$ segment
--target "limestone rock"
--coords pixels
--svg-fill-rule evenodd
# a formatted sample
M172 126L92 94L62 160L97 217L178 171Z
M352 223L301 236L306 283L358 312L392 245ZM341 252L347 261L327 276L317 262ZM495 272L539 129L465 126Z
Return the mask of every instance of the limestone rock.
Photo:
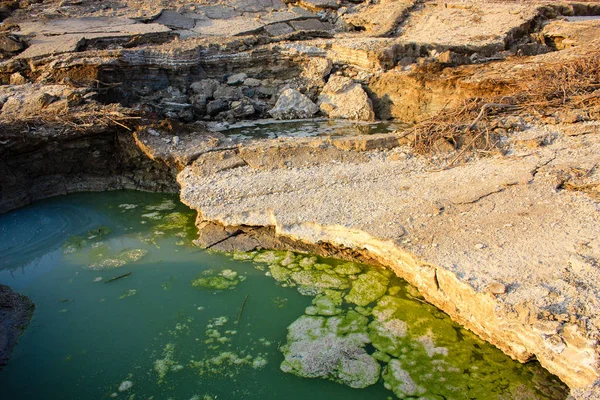
M332 76L329 80L319 98L319 106L321 110L331 118L336 118L369 121L373 121L375 117L372 104L366 93L363 89L360 84L354 82L349 78L341 76Z
M394 31L398 25L404 19L407 14L409 9L414 5L414 0L383 0L373 4L367 4L357 7L339 19L352 26L363 28L365 32L373 35L382 36L388 35Z
M324 79L331 73L332 65L331 59L323 58L311 58L304 68L302 75L307 78L311 81L315 83L321 84L321 85L325 83Z
M265 26L265 31L271 36L277 36L286 35L291 33L294 32L294 29L284 22L280 22L278 23L277 23Z
M498 294L502 294L506 293L507 289L506 286L498 282L494 282L489 285L488 289L490 293L498 295Z
M297 31L328 31L333 30L334 27L331 24L322 22L317 19L306 19L308 20L290 21L290 25Z
M274 108L268 112L276 119L291 119L312 118L318 111L318 107L307 97L295 89L287 89L282 92Z
M10 84L13 85L21 85L27 83L27 79L20 73L18 72L14 72L10 77Z

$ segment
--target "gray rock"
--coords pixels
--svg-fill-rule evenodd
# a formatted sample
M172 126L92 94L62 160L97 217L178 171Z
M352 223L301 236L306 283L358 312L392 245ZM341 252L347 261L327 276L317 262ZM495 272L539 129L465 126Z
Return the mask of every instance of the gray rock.
M275 87L269 86L260 86L256 88L256 93L257 93L259 97L265 98L269 98L277 94L277 90Z
M206 113L211 116L215 116L221 112L225 111L229 108L228 106L228 102L225 100L220 98L215 100L208 103L206 107Z
M0 52L9 53L14 53L23 50L25 46L20 40L12 36L6 35L0 35Z
M240 100L243 96L242 89L238 87L226 86L222 85L217 88L214 92L213 98L218 99L223 99L231 101Z
M309 9L315 10L328 9L338 9L340 6L336 0L301 0L300 3L303 6Z
M307 19L309 20L289 21L290 25L297 31L326 31L333 30L333 26L328 23L324 23L317 19Z
M191 18L186 17L182 15L177 12L169 10L165 10L155 22L166 26L172 29L191 29L195 27L195 20Z
M213 98L215 90L220 86L219 82L213 79L207 79L192 83L190 87L194 93L205 96L207 98Z
M276 119L291 119L312 118L318 111L318 107L306 96L294 89L287 89L282 92L274 108L268 112Z
M233 102L231 105L231 111L234 116L239 118L242 117L248 117L254 114L256 110L254 108L249 99L246 99L242 101Z
M261 85L261 81L257 79L253 78L248 78L243 81L244 86L253 87L257 87Z
M277 23L265 26L264 29L269 35L274 37L289 34L293 32L295 30L286 23L282 22L281 23Z
M241 14L232 7L221 5L211 5L209 6L200 7L199 9L204 12L207 17L211 19L230 19Z
M239 73L237 74L231 75L227 80L227 84L230 85L238 85L243 83L246 78L248 78L247 74L243 73Z

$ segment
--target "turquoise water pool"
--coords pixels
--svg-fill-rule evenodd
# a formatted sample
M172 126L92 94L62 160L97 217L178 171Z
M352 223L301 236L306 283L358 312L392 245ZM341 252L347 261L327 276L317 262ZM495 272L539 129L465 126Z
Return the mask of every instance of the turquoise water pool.
M191 244L195 236L194 215L173 196L127 191L79 194L53 198L0 216L0 282L29 297L37 304L33 320L19 342L7 367L0 372L2 399L308 399L372 399L405 398L444 399L565 399L566 387L535 363L521 365L450 321L446 315L426 303L415 289L382 268L288 252L269 252L225 254L204 251Z

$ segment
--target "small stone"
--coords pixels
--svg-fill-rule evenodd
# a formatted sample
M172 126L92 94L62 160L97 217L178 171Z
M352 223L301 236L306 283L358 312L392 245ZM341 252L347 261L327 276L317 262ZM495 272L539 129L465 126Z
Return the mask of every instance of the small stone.
M243 83L244 86L253 87L257 87L261 85L261 81L257 79L253 78L246 78Z
M492 282L488 287L488 291L493 294L502 294L506 293L506 289L507 290L506 286L502 284L497 282Z
M485 248L487 247L486 245L481 243L477 243L476 245L475 243L475 247L480 250Z

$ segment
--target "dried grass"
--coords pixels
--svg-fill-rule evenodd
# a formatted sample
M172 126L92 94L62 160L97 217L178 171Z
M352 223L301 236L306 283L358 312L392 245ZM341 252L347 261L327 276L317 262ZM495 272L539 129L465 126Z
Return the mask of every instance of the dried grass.
M499 135L492 132L490 122L500 117L511 115L530 115L536 117L552 116L557 111L579 109L597 109L600 105L600 55L596 54L573 62L541 66L520 75L508 88L509 95L467 99L461 106L445 109L436 115L419 123L405 133L406 137L410 138L416 152L422 154L434 152L441 142L449 143L460 152L448 165L449 166L460 160L463 156L476 150L480 152L493 152L498 150Z
M25 116L21 114L15 115L4 115L0 124L0 129L2 132L2 137L20 136L23 134L41 127L60 127L63 132L82 132L91 133L104 131L111 128L124 129L128 131L134 131L142 118L139 113L131 109L125 108L117 104L112 104L104 106L91 104L79 107L71 108L58 112L45 112L37 115Z

